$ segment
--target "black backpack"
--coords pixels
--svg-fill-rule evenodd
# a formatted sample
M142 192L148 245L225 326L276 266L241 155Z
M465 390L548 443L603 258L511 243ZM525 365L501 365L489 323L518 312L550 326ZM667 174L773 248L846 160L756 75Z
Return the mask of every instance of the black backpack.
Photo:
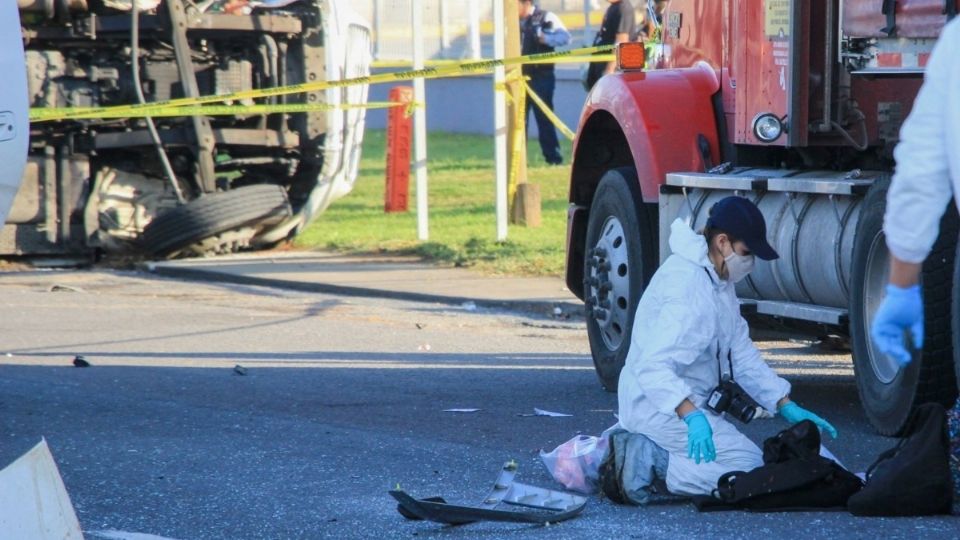
M881 454L867 472L867 484L861 492L850 498L848 508L852 514L860 516L914 516L947 514L951 512L953 489L949 461L949 443L944 407L935 403L928 403L918 407L908 420L904 429L905 437L894 447Z
M835 461L819 456L820 436L817 426L809 421L803 421L766 440L763 449L764 465L747 472L737 471L730 472L720 477L714 497L695 497L694 502L700 511L709 511L738 509L754 511L797 511L815 509L841 510L846 508L848 499L863 487L862 481L855 475L840 466Z

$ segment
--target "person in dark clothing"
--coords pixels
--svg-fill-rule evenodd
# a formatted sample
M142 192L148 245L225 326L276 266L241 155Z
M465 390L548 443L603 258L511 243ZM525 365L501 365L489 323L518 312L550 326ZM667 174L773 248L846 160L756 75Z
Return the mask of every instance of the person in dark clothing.
M594 46L616 44L629 41L637 35L636 22L636 14L630 0L607 0L610 4L605 13L599 30L594 41ZM595 62L590 64L585 83L588 92L593 86L604 74L614 73L616 63L612 61L607 63L601 62Z
M518 9L520 20L522 54L527 55L551 52L557 47L567 45L570 41L570 35L560 19L554 14L542 9L531 0L518 0L519 4ZM557 165L562 164L562 159L556 129L541 109L527 97L526 102L527 116L526 123L531 107L537 124L539 142L543 156L547 163ZM533 91L541 98L547 107L553 110L553 98L555 87L554 64L525 64L522 69L523 75L529 78L528 83Z

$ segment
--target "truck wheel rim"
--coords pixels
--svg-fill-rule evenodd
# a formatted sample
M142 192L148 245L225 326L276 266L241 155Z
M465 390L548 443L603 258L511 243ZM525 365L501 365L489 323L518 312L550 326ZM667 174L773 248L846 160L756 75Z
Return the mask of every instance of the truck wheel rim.
M888 262L889 254L883 239L882 235L878 234L874 239L869 250L865 277L863 285L864 289L864 326L862 330L864 338L868 344L870 364L877 380L884 384L889 384L895 379L899 372L899 364L890 356L882 353L870 337L870 331L876 313L884 297L885 286L889 278L889 271Z
M592 315L601 332L602 339L609 350L617 350L622 344L626 334L630 303L630 273L627 243L622 224L615 216L609 216L605 221L600 235L590 258L590 292L588 305L592 306Z

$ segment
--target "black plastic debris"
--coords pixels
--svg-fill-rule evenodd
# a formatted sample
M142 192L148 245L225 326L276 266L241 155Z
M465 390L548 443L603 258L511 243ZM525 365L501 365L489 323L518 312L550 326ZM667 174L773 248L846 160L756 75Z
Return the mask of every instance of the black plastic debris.
M432 521L452 525L461 525L482 521L492 521L543 524L555 523L575 517L583 511L587 502L586 497L566 492L527 485L515 481L517 464L511 461L505 463L490 493L478 505L468 506L451 504L441 497L416 499L398 487L388 492L398 501L398 512L408 519Z

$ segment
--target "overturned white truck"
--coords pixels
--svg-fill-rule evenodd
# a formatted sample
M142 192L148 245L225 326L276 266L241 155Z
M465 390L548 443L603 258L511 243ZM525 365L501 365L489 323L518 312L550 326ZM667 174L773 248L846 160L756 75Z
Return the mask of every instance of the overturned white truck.
M157 257L219 253L275 244L298 233L332 202L350 191L356 176L365 115L363 109L347 108L318 112L34 122L30 127L29 157L18 193L0 236L0 256L45 255L89 258L101 253L143 252ZM34 108L99 107L161 101L364 76L370 67L370 27L342 0L210 0L202 2L179 0L17 0L26 59L28 100ZM259 104L365 104L368 89L361 85L255 100ZM240 100L232 105L252 105L254 100Z

